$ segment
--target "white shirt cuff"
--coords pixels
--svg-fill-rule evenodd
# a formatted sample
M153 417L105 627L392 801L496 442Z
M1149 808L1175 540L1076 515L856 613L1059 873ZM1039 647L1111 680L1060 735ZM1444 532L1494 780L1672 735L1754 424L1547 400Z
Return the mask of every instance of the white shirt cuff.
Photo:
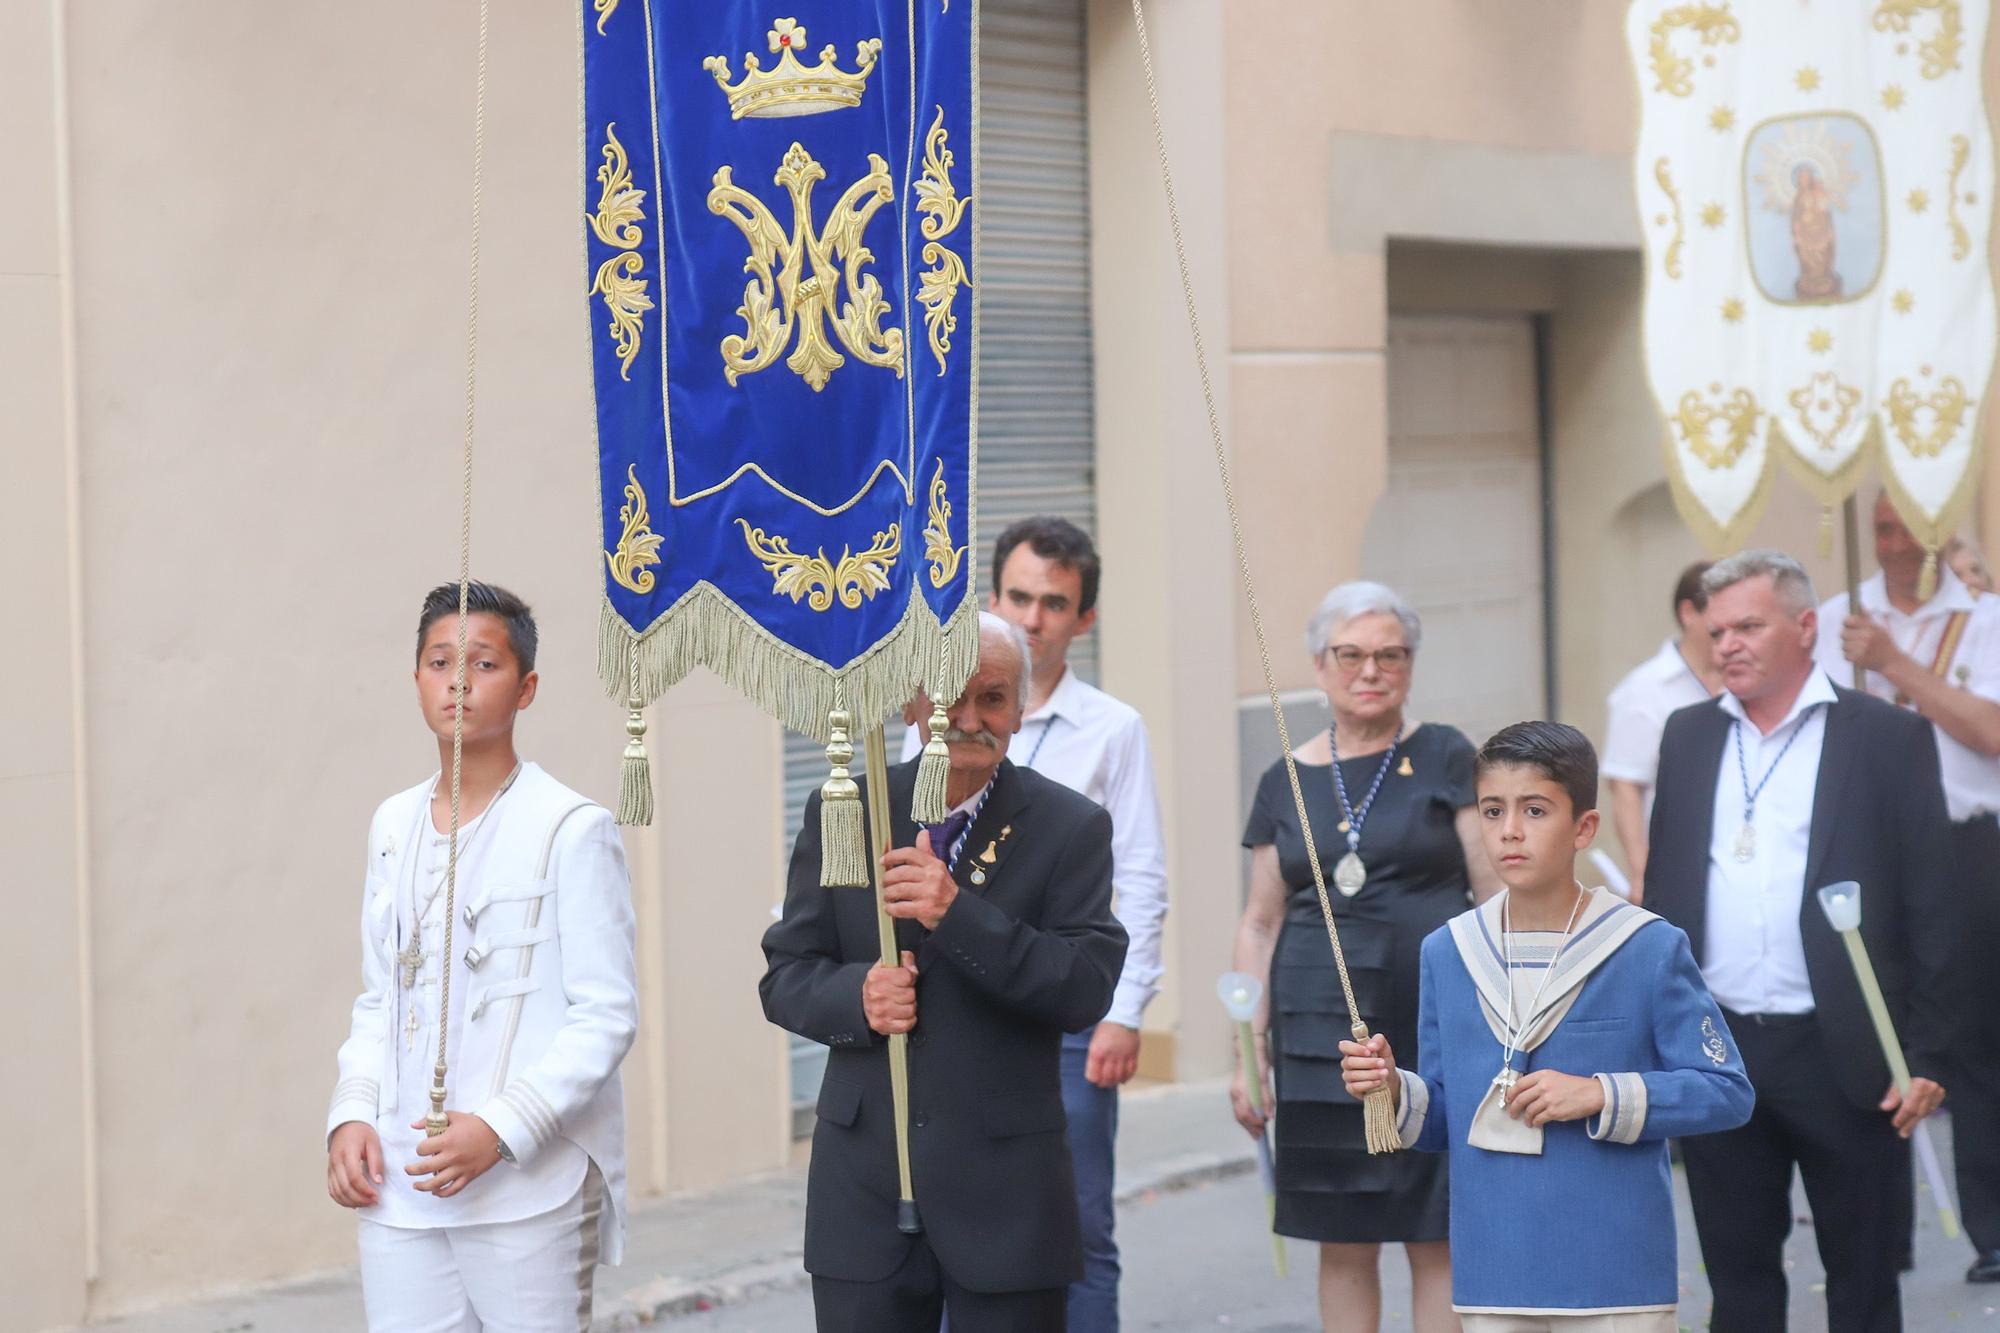
M1423 1079L1407 1070L1399 1068L1396 1072L1401 1082L1401 1101L1396 1122L1397 1133L1402 1149L1414 1149L1422 1133L1429 1108L1429 1089Z
M1637 1143L1644 1128L1647 1112L1647 1090L1642 1075L1630 1072L1613 1074L1598 1073L1594 1075L1603 1090L1605 1107L1593 1120L1585 1123L1592 1140L1630 1145Z

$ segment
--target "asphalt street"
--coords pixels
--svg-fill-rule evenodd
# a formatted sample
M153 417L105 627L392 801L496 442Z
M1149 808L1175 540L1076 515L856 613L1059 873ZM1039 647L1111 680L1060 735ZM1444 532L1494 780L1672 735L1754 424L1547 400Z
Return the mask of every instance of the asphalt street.
M1290 1278L1276 1279L1256 1176L1241 1175L1173 1193L1143 1195L1121 1208L1119 1227L1126 1265L1122 1294L1124 1332L1227 1329L1243 1333L1319 1333L1312 1280L1313 1246L1290 1242ZM1965 1241L1944 1239L1927 1191L1920 1186L1916 1269L1904 1278L1906 1328L1912 1332L2000 1330L2000 1285L1972 1286L1962 1280L1970 1255ZM687 1316L666 1325L681 1333L797 1333L812 1328L810 1292L798 1285L743 1304ZM1797 1194L1795 1230L1787 1250L1793 1291L1790 1330L1801 1333L1826 1329L1821 1270L1803 1194ZM1709 1296L1678 1171L1676 1181L1680 1217L1681 1325L1690 1331L1705 1328ZM1409 1278L1398 1251L1389 1246L1384 1252L1384 1329L1409 1328ZM1949 1163L1948 1132L1938 1143ZM1933 1125L1944 1131L1949 1121L1941 1116Z

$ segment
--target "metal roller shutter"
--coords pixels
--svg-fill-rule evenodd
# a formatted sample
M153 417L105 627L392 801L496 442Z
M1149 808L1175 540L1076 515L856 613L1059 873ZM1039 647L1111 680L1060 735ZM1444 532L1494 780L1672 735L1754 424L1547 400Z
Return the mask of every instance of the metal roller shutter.
M1061 514L1094 534L1093 419L1089 304L1085 38L1082 0L981 0L981 97L979 506L974 557L980 598L987 593L990 543L1008 523L1036 514ZM827 776L823 750L812 739L788 732L785 739L786 847L788 854L806 798ZM823 1045L795 1038L790 1053L795 1133L807 1134L825 1058ZM1095 636L1082 638L1071 661L1086 679L1096 679ZM901 723L890 723L890 752L899 752Z

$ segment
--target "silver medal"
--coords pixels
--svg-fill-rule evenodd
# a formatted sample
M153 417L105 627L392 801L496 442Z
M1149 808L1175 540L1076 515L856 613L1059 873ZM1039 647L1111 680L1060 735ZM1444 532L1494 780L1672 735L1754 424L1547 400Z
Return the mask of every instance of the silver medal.
M1340 893L1346 897L1353 897L1363 888L1367 877L1366 867L1356 852L1351 850L1338 861L1334 871L1334 881Z
M1753 824L1746 822L1740 829L1734 841L1734 857L1740 863L1748 863L1755 859L1756 851L1756 837Z

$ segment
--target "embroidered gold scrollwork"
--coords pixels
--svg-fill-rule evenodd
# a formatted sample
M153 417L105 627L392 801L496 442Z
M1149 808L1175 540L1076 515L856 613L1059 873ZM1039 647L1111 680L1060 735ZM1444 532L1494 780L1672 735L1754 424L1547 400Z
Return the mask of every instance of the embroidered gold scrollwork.
M1964 423L1965 416L1974 400L1967 395L1963 384L1957 377L1947 376L1941 380L1937 389L1927 394L1918 392L1905 377L1893 382L1883 404L1893 432L1898 440L1915 458L1932 458L1941 453ZM1930 415L1929 429L1920 428L1918 419L1922 412Z
M1738 388L1724 398L1718 385L1710 388L1717 402L1711 404L1701 392L1690 390L1682 395L1677 410L1671 419L1673 426L1698 460L1711 469L1721 469L1733 466L1749 446L1761 411L1754 396L1748 389ZM1722 427L1721 439L1717 439L1714 429L1718 422Z
M930 562L929 579L933 588L942 589L955 577L967 548L953 545L950 524L954 508L948 501L943 459L940 459L929 493L928 518L924 529L925 545L925 559Z
M1953 239L1952 256L1955 261L1964 261L1971 252L1971 239L1967 228L1959 215L1960 193L1958 187L1959 178L1967 164L1970 146L1967 136L1959 134L1951 136L1952 155L1947 187L1947 216Z
M858 609L864 601L889 588L888 571L900 554L901 528L897 524L875 534L869 547L857 554L845 547L838 561L829 560L823 548L811 556L793 552L786 538L775 537L739 518L748 548L774 580L773 593L789 596L795 603L803 599L816 612L828 611L836 600L849 609Z
M961 256L941 242L958 228L971 197L960 198L950 177L955 158L948 146L942 106L926 136L923 175L914 185L917 200L915 211L924 215L919 228L926 239L921 260L932 267L920 272L917 299L924 307L928 342L943 376L957 323L953 308L958 289L971 283Z
M1657 182L1670 201L1672 211L1673 233L1663 257L1663 270L1668 278L1678 280L1682 275L1681 253L1684 240L1684 225L1681 201L1672 179L1668 158L1663 156L1656 161L1654 174Z
M1872 17L1874 29L1883 32L1908 33L1917 15L1928 12L1938 15L1938 27L1930 38L1919 42L1917 49L1922 77L1935 80L1960 67L1959 55L1963 40L1963 22L1959 0L1880 0Z
M620 0L593 0L593 10L598 16L596 27L599 36L605 35L606 25L618 7Z
M625 502L619 512L622 531L615 550L605 552L611 578L623 587L640 594L651 593L657 580L647 567L662 563L657 550L665 538L650 529L648 506L644 491L636 477L636 465L628 465L628 484L624 490Z
M1740 26L1726 3L1698 3L1673 6L1662 13L1650 27L1649 58L1657 83L1655 89L1677 97L1689 97L1693 91L1694 59L1677 54L1672 43L1677 29L1687 28L1697 34L1701 43L1709 46L1736 42L1740 36Z
M903 330L880 325L890 308L878 279L865 269L875 258L863 242L870 218L896 195L887 164L879 155L869 154L870 172L844 191L824 227L816 230L810 201L814 185L827 177L824 167L795 141L773 178L791 196L793 216L789 233L765 203L734 183L730 166L716 171L707 207L738 226L750 248L743 268L751 275L736 313L745 321L744 333L727 335L720 344L728 383L771 366L797 333L797 347L785 363L819 392L845 360L825 331L829 324L841 348L864 364L891 370L900 378L904 370Z
M1852 420L1862 395L1858 388L1844 383L1831 370L1817 373L1804 385L1788 394L1788 401L1795 410L1798 423L1822 450L1831 451Z
M601 296L611 317L607 330L614 340L621 364L621 378L627 379L641 346L644 313L655 307L647 292L650 281L640 276L644 260L637 250L644 238L639 223L644 220L643 203L646 192L634 186L627 153L615 133L615 121L607 124L601 164L595 174L601 190L597 210L587 217L593 232L600 240L625 252L608 257L596 270L590 294Z

